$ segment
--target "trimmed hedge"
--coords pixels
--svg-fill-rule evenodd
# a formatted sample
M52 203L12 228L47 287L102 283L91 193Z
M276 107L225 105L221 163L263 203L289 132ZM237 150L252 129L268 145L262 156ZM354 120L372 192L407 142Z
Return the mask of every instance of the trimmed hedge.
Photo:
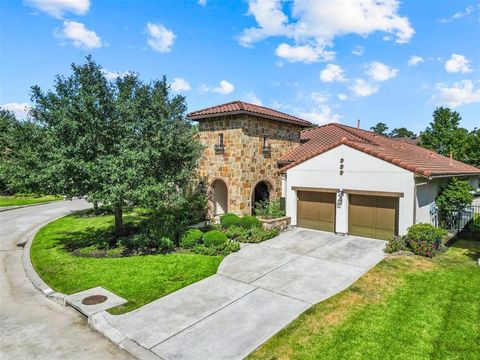
M192 248L200 243L204 234L201 230L197 229L190 229L184 233L180 240L180 246L185 249Z
M249 229L257 227L261 227L262 225L259 219L253 216L248 215L244 215L240 220L240 221L239 225L242 227L246 229Z
M206 232L203 236L203 243L208 247L217 247L222 245L226 243L228 240L227 236L222 232L218 230L213 230Z
M224 228L228 228L232 226L238 226L240 222L240 217L234 214L230 213L225 213L227 214L223 214L220 218L220 222L221 224Z

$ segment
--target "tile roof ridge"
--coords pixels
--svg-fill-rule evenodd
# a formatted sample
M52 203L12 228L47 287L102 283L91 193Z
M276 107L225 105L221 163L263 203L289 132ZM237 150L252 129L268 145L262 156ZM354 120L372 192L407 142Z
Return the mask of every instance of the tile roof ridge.
M379 146L379 144L374 142L371 140L359 134L356 133L351 129L356 130L365 131L369 133L371 133L365 130L357 128L354 128L350 126L336 123L332 123L341 129L348 132L356 137L360 138L365 141L364 142L374 145ZM358 140L351 139L353 140L351 141L357 141L358 143ZM376 136L373 133L372 134L372 136Z

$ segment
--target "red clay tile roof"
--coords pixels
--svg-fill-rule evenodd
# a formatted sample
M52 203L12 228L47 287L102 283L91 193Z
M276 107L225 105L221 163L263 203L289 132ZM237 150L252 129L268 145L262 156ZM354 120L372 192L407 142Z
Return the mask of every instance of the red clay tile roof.
M438 154L432 151L416 145L384 137L371 132L339 124L332 123L302 132L301 138L304 143L285 154L278 161L279 165L288 164L279 170L282 172L322 153L342 144L346 145L423 176L428 177L439 175L453 175L480 174L480 169Z
M313 126L310 122L288 114L274 110L269 108L240 101L234 101L229 103L219 105L195 111L187 114L187 118L194 120L198 120L213 117L224 115L241 114L248 114L260 117L303 126Z

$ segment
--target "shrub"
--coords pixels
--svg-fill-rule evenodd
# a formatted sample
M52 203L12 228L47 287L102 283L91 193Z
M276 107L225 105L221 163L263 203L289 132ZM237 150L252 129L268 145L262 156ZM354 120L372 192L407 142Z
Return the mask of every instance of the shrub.
M432 257L436 254L440 247L442 243L442 239L447 233L444 229L437 228L432 225L428 224L417 224L409 227L406 237L406 242L407 246L411 249L414 254L423 256Z
M225 213L227 214L223 214L220 218L220 222L221 224L224 228L228 228L232 226L236 226L239 225L240 221L240 217L234 214L230 213Z
M281 204L279 200L267 200L257 203L255 210L255 214L260 217L269 219L278 218L285 216L285 211L281 209Z
M396 236L388 241L385 250L387 253L391 253L399 251L410 251L406 243L406 238L403 236Z
M248 230L243 228L239 226L230 226L225 232L225 233L229 239L235 239L240 237L245 236L248 231Z
M228 241L228 239L226 235L222 232L218 230L211 230L204 234L203 239L203 243L208 247L214 247L222 245Z
M184 233L180 241L180 245L181 247L186 249L188 248L192 248L196 245L200 243L203 236L203 232L201 230L197 229L189 229L188 231Z
M192 250L194 253L203 255L214 256L218 255L225 256L240 249L240 245L239 243L227 240L226 242L220 245L216 246L207 246L203 244L196 245Z
M261 227L262 225L259 219L253 216L248 215L244 215L240 220L240 221L239 225L244 228L246 229L250 229L256 227Z
M122 245L126 247L129 250L133 252L144 254L165 253L170 251L174 249L174 244L172 240L167 237L152 237L148 234L144 233L139 233L128 237L122 238L121 241Z
M255 227L250 230L247 234L247 236L243 236L238 239L238 241L246 243L257 243L265 241L274 237L278 235L279 233L279 229L275 228L268 230L265 229L261 227Z

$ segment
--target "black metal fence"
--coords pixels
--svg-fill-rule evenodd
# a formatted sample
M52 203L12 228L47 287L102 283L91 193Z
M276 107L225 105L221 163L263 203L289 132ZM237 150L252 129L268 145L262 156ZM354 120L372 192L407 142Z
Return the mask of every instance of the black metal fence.
M462 210L449 213L445 213L439 212L436 221L436 226L443 228L454 234L459 238L471 240L480 240L480 206L476 205L467 207Z

